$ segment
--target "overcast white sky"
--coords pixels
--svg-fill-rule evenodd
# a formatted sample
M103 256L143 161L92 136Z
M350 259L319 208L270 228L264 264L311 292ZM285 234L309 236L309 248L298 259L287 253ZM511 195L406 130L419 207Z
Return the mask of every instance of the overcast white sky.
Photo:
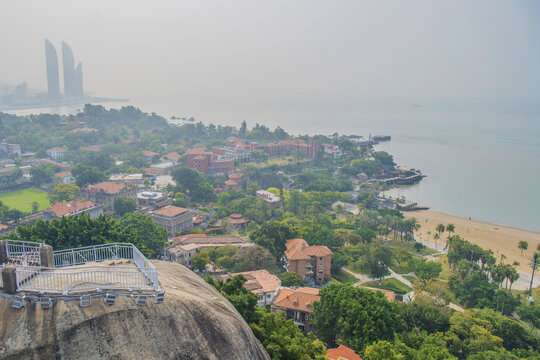
M25 80L33 88L46 89L44 42L45 36L54 43L60 56L62 39L71 45L77 62L82 60L85 89L97 95L129 98L145 95L181 95L217 97L221 94L235 94L243 97L306 94L317 96L379 97L410 96L445 98L484 98L540 102L540 1L452 1L270 0L195 0L191 1L95 0L1 0L0 5L0 83L15 84Z

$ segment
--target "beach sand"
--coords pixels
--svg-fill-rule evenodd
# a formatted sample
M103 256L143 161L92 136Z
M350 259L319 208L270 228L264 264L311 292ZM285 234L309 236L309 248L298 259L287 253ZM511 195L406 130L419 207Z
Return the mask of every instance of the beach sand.
M517 267L523 271L530 274L531 270L532 256L537 247L540 242L540 233L529 231L467 219L453 216L433 211L417 211L403 212L406 218L415 217L421 225L418 235L424 240L428 241L428 236L427 232L431 231L429 238L429 243L434 243L433 236L436 232L435 228L440 223L445 225L450 224L455 224L455 234L459 235L470 242L478 245L485 249L492 249L498 260L500 259L500 254L505 254L506 258L503 262L512 264L515 260L521 264ZM521 252L517 247L520 240L528 241L528 250L524 251L522 257ZM444 246L448 233L446 232L442 235L442 239L438 241L438 246Z

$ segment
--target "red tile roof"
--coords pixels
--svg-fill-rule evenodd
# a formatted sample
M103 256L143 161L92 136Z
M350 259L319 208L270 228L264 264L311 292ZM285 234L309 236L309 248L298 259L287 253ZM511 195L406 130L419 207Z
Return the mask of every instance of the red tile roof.
M173 217L184 213L190 210L188 209L179 207L171 205L172 206L167 206L157 210L153 211L153 214L161 215L169 217Z
M54 147L50 149L47 150L50 151L67 151L67 149L65 148L58 147Z
M170 153L169 153L165 155L164 154L164 158L171 159L171 160L180 159L182 156L176 153L172 152Z
M247 280L243 287L249 290L256 294L260 293L273 292L277 291L281 287L281 282L278 277L270 273L266 270L257 270L255 271L251 271L232 274L224 277L225 279L237 275L243 275Z
M313 246L309 246L304 239L292 239L287 241L285 255L290 260L297 260L308 259L309 256L322 257L327 256L333 253L325 246L321 246L317 245Z
M82 202L78 200L74 200L66 203L56 202L46 210L53 212L56 216L60 217L68 215L92 208L96 206L92 201L88 201Z
M61 172L54 174L59 177L63 177L72 176L71 172L69 171L63 171L65 172Z
M107 194L111 195L120 193L123 189L128 187L128 185L124 183L119 183L107 181L106 181L95 184L91 184L87 186L86 190L89 191L93 191L97 192L102 191L106 193Z
M343 345L339 345L339 347L338 348L330 349L327 350L327 355L333 360L337 360L341 359L346 360L362 360L362 358L353 350Z
M319 289L311 288L299 288L296 290L286 288L282 288L279 294L274 303L274 306L284 309L292 309L305 312L312 312L312 306L313 302L320 300Z
M160 155L159 154L151 151L146 150L142 150L144 151L141 151L141 154L145 156L152 157L156 155Z

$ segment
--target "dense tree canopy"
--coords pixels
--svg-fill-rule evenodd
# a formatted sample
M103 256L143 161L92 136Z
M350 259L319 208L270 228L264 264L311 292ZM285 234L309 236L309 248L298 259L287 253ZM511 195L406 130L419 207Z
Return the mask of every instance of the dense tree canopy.
M366 346L377 340L389 340L393 339L395 332L401 329L403 325L397 306L393 303L388 302L385 296L380 292L373 292L369 290L349 285L333 284L319 291L320 301L313 304L312 322L315 332L324 342L330 346L341 343L358 351L363 351Z

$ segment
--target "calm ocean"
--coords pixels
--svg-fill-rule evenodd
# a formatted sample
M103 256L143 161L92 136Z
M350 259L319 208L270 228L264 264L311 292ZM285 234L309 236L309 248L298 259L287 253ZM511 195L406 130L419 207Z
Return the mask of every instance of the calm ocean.
M258 122L273 128L278 125L295 134L330 134L334 132L367 136L384 134L393 136L391 141L379 144L376 148L390 152L401 167L421 169L426 176L418 185L395 189L388 192L392 196L399 195L439 212L540 232L540 192L538 188L540 176L540 117L536 111L525 113L498 111L494 114L474 108L461 112L449 111L443 108L427 109L423 107L373 103L351 106L352 101L333 99L307 99L298 96L289 101L281 99L269 99L243 104L241 99L222 99L201 104L200 99L178 98L173 99L151 98L132 99L133 104L148 112L155 112L164 116L195 116L197 120L238 126L244 120L251 126ZM127 103L105 103L105 107L119 107ZM69 114L76 109L65 108L54 110ZM40 112L35 110L16 111L20 114ZM50 109L39 109L44 112Z

